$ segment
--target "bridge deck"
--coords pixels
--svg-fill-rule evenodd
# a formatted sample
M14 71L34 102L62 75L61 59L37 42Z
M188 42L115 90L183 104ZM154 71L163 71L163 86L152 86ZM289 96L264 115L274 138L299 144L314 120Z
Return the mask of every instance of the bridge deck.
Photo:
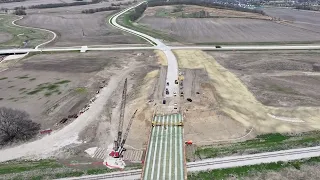
M155 116L154 120L157 125L152 128L150 140L147 154L146 158L145 167L143 175L143 180L184 180L184 161L183 134L183 130L182 126L178 126L179 122L182 122L182 118L180 114L162 115Z

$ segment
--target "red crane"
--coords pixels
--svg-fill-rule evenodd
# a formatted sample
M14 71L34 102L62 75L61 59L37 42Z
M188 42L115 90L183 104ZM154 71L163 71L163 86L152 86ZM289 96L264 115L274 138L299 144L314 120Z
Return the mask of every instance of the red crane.
M130 120L127 128L123 137L122 139L122 135L123 127L125 108L126 102L127 84L127 79L125 79L125 81L122 96L121 107L120 112L120 116L118 128L117 140L115 141L114 142L114 148L112 152L109 155L115 158L118 158L122 156L122 152L125 151L124 147L123 147L126 141L131 125L137 111L137 110L135 111Z

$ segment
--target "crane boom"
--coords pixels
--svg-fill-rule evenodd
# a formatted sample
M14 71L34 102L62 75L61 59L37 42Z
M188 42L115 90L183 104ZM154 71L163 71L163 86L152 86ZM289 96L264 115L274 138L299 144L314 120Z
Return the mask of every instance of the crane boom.
M126 141L127 137L129 133L129 131L131 127L133 120L137 111L137 109L132 116L130 120L126 130L122 141L120 146L122 149Z
M115 149L118 149L120 146L121 141L122 137L123 124L124 118L125 109L126 101L127 85L127 77L125 80L122 96L121 107L120 112L120 116L118 130L118 135L115 147Z

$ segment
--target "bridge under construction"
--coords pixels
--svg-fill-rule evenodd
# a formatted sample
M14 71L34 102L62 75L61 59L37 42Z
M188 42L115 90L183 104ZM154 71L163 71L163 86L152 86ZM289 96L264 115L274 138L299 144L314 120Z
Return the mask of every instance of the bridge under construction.
M154 116L152 123L151 135L150 136L149 141L142 177L143 180L182 180L186 179L185 174L185 158L183 138L183 119L181 114L173 114L169 115L158 115Z

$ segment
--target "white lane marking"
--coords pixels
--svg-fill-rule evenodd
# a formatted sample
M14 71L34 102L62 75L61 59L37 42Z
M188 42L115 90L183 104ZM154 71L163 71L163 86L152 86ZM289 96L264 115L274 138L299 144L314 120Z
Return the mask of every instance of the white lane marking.
M154 172L154 171L156 167L155 168L155 163L157 155L158 138L159 134L159 126L156 126L154 127L156 131L157 130L156 136L155 149L154 153L153 162L151 176L151 180L153 180ZM161 116L160 119L162 118Z
M177 180L177 176L178 172L177 167L178 161L177 159L178 153L177 138L178 138L177 135L177 126L174 126L175 132L175 136L174 134L175 139L175 143L174 147L175 151L175 165L174 163L175 167L175 180ZM175 113L175 122L173 123L177 123L177 116Z
M162 169L160 165L160 163L162 160L162 149L163 143L162 145L163 141L163 133L164 127L160 126L159 125L159 129L161 129L160 137L158 138L162 138L160 140L160 144L159 157L157 169L158 169L157 176L157 180L159 180L160 176L160 170ZM163 125L165 122L165 116L162 117ZM161 125L161 120L160 123Z
M170 145L169 143L170 147L170 152L169 167L169 175L168 173L169 177L169 180L171 180L172 174L171 170L172 172L172 146L173 148L172 144L172 140L173 136L172 131L172 126L169 126L170 130L170 135L169 133L170 137ZM170 122L172 125L173 121L172 115L170 115L170 116Z
M184 161L184 157L183 142L183 128L181 127L179 127L180 132L179 133L180 139L179 137L180 147L180 153L179 153L181 158L180 159L180 167L181 179L184 179L184 164L183 166ZM182 119L180 113L179 115L179 121L183 122L182 121Z
M152 131L150 139L150 145L148 151L148 155L146 165L146 171L144 175L144 179L147 180L149 170L150 162L151 153L153 152L152 149L153 139L155 131L154 127L153 129L152 127ZM157 118L156 116L154 120L158 119Z
M168 133L169 135L168 130L166 127L166 124L165 126L165 144L164 157L163 170L163 174L162 179L165 180L167 179L165 177L166 173L165 175L166 171L166 167L167 155L167 150L168 142L167 138L168 140ZM165 116L167 117L165 123L168 124L169 124L169 116Z

